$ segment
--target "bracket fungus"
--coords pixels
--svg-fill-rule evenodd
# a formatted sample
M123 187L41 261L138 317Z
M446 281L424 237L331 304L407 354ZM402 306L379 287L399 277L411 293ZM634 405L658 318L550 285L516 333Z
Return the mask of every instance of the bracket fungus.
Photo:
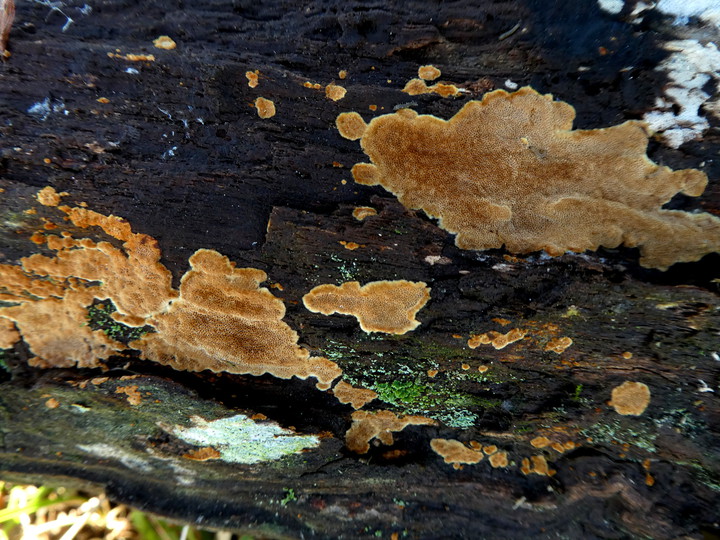
M403 416L399 417L390 411L382 410L377 412L357 411L352 414L352 425L346 433L346 445L352 451L358 453L367 453L370 448L369 442L376 437L384 445L392 445L394 441L393 432L399 432L409 425L436 425L437 421L421 416Z
M643 383L630 381L627 381L612 390L610 404L618 414L623 415L639 416L645 411L650 402L651 394L648 386Z
M456 465L461 464L475 464L481 461L484 457L483 451L478 451L468 448L461 441L450 439L441 439L437 438L431 440L430 445L433 451L442 457L445 463Z
M708 181L705 173L691 169L675 171L652 162L646 155L649 133L643 122L631 121L605 129L573 130L574 108L525 86L512 94L500 89L486 94L481 101L470 101L448 121L406 109L377 117L366 125L357 113L343 113L335 123L345 138L358 139L372 163L358 163L351 169L356 183L381 186L396 195L406 208L424 210L429 217L438 218L440 227L456 236L455 244L462 249L481 250L504 247L513 254L544 250L552 256L621 245L640 248L642 266L664 269L677 262L696 261L706 254L720 250L720 218L707 214L661 209L678 191L694 197L702 194Z
M109 237L123 242L120 249L109 242L52 235L42 237L55 256L35 254L21 260L21 266L0 264L0 299L12 305L0 307L3 342L16 340L15 326L35 356L29 363L43 367L97 367L103 359L129 347L110 339L102 330L92 330L87 324L88 308L94 300L111 300L118 310L112 316L117 322L136 327L151 325L156 331L130 343L130 347L140 350L142 357L180 369L199 371L205 369L255 375L266 373L282 378L317 378L317 387L325 391L342 372L338 365L322 357L311 357L308 351L297 344L298 334L282 321L285 311L283 302L258 285L268 277L263 271L251 268L238 269L225 257L215 251L199 250L189 259L192 267L182 278L179 292L173 289L171 272L160 262L161 253L154 238L133 232L127 222L115 216L106 216L84 208L61 206L56 211L63 212L74 226L81 228L99 227ZM53 190L45 188L37 198L56 208L58 202Z
M306 308L313 312L319 312L325 315L339 313L353 316L359 321L361 329L366 332L381 332L393 334L403 334L416 328L421 323L414 318L419 310L426 304L430 297L430 290L424 282L411 282L404 280L371 282L361 287L358 281L347 282L339 286L327 284L317 286L303 297L303 302Z

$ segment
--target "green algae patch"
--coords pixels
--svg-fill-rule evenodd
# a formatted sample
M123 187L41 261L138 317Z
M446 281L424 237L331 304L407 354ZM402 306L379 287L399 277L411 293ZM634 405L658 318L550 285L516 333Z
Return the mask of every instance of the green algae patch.
M256 422L241 413L231 417L210 421L197 416L192 417L194 426L189 427L175 426L171 433L187 443L200 446L211 446L219 452L221 460L233 463L251 464L276 460L288 455L300 453L305 450L319 446L321 440L315 435L300 435L271 422Z

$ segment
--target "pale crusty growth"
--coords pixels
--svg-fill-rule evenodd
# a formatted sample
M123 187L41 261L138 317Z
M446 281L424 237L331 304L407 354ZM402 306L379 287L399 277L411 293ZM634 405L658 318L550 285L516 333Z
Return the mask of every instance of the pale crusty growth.
M562 353L569 347L573 344L573 340L568 337L563 337L559 338L554 338L548 342L545 348L546 351L552 351L558 354Z
M509 463L508 457L508 453L505 451L500 451L493 454L488 458L490 463L493 468L507 467Z
M253 71L246 71L245 75L248 80L248 85L250 88L254 88L258 86L259 82L259 72L260 71L257 70Z
M346 445L351 451L362 454L368 452L370 440L376 438L386 445L391 445L395 442L392 433L402 431L407 425L435 425L437 421L421 416L403 416L399 417L390 411L383 410L375 412L357 411L352 414L352 425L346 433Z
M428 86L424 80L420 79L411 79L405 86L402 91L412 96L432 93L436 93L442 97L452 97L460 95L461 91L455 85L440 83L433 84L432 86Z
M341 113L336 119L336 126L340 134L345 138L351 140L357 140L362 137L367 127L367 125L359 114L355 112L349 112L347 113Z
M163 309L176 294L171 285L172 275L160 262L160 251L155 239L147 235L133 233L129 224L121 218L103 215L83 208L59 207L66 213L73 224L81 228L97 226L110 236L124 242L122 250L106 242L95 243L86 239L76 241L68 237L48 236L47 247L58 252L54 258L36 254L22 260L23 270L39 276L50 276L56 279L79 278L90 281L98 281L102 283L98 298L111 297L117 309L113 318L130 326L142 326L150 315Z
M359 221L362 221L368 217L375 215L377 215L377 210L371 207L360 206L354 209L352 213L353 217Z
M274 102L268 99L261 97L257 97L254 103L259 117L263 119L271 118L276 115L276 110Z
M8 349L21 339L20 335L12 321L4 318L0 318L0 349Z
M356 388L341 380L332 390L333 393L338 400L339 401L344 404L349 404L356 410L361 408L366 404L377 398L378 394L372 390L361 388Z
M418 77L424 80L431 81L440 77L441 73L439 69L432 65L423 65L418 70Z
M610 406L611 405L618 414L625 415L639 416L645 411L650 402L651 394L648 386L643 383L637 382L627 381L612 390Z
M97 367L100 360L109 358L115 352L124 349L123 345L112 340L101 330L92 330L86 323L87 312L85 307L91 304L94 297L99 291L95 288L68 290L63 298L47 298L0 309L0 316L13 321L20 331L23 339L35 356L27 361L31 365L44 368L53 367Z
M344 98L347 92L345 88L341 86L333 84L328 84L325 88L325 93L327 98L334 101L338 101Z
M46 186L40 190L37 194L37 199L40 204L53 207L58 206L61 201L61 197L69 195L67 192L58 193L54 188L50 186Z
M695 214L660 208L678 192L697 197L702 193L708 180L700 170L673 170L650 161L646 155L648 135L643 123L632 121L604 129L571 130L575 112L571 106L526 87L512 93L499 90L486 94L482 101L470 101L449 121L405 109L373 119L362 134L361 146L372 162L353 166L354 179L360 184L381 185L396 195L407 208L424 210L431 217L439 218L439 226L456 235L457 247L478 250L504 247L515 254L543 250L556 257L569 250L577 252L621 245L641 248L641 265L663 269L676 262L693 261L720 249L720 219L704 212Z
M344 283L340 286L326 284L315 287L303 297L303 303L308 310L328 315L339 313L354 316L359 321L361 329L366 332L381 332L395 334L403 334L416 328L420 323L414 317L430 298L430 290L424 282L411 282L404 280L371 282L361 287L358 281Z
M214 251L201 249L190 257L191 270L182 277L179 297L168 310L152 317L147 321L158 330L130 344L140 350L145 358L183 370L196 371L206 370L255 375L269 374L286 379L296 376L300 378L315 377L319 388L326 389L342 372L335 363L320 357L310 357L309 352L297 345L298 334L282 321L286 308L282 301L272 295L268 289L258 287L267 277L263 271L251 268L238 269L228 258Z
M504 334L495 331L491 331L483 334L471 336L467 343L472 350L482 344L490 344L496 349L502 349L511 344L524 338L528 331L516 328Z
M480 451L476 451L466 447L464 444L457 440L436 438L431 440L430 444L433 451L442 457L445 463L452 464L475 464L481 461L485 455Z

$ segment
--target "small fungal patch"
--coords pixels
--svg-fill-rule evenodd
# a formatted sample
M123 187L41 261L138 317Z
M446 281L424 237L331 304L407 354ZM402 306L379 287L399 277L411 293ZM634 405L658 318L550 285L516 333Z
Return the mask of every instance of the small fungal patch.
M430 81L437 79L441 76L441 71L433 65L423 65L418 70L418 77L423 80Z
M454 85L441 83L437 83L430 86L422 79L411 79L405 86L402 91L411 96L434 93L439 95L442 97L454 97L461 94L461 90Z
M36 197L39 203L45 206L53 207L57 207L61 202L61 198L69 194L66 192L58 193L52 186L47 186L38 191Z
M129 404L136 406L140 405L142 402L142 397L139 391L137 385L129 385L115 388L115 394L124 394L127 396L127 400Z
M363 246L354 242L340 241L339 242L344 248L348 250L353 251Z
M511 344L524 338L527 333L527 330L516 328L504 334L495 331L491 331L480 335L471 335L471 336L467 343L472 350L482 344L490 344L496 349L500 350Z
M556 353L561 354L568 348L573 344L573 340L568 337L563 337L559 338L555 338L549 341L545 347L545 351L551 351Z
M381 332L393 334L403 334L416 328L421 324L415 317L419 310L426 304L430 297L430 290L424 282L411 282L404 280L371 282L361 287L358 281L347 282L339 286L328 284L317 286L303 297L303 302L306 308L313 312L329 315L336 313L354 316L358 321L362 330L366 332Z
M199 461L205 461L213 459L219 459L223 456L219 451L212 447L208 446L209 447L205 447L191 450L183 455L182 457L188 459Z
M508 453L505 451L499 451L489 456L488 460L493 468L503 468L509 466Z
M371 207L361 206L362 207L357 207L353 210L352 214L355 219L359 221L362 221L368 217L372 216L377 215L377 210Z
M340 403L349 404L356 410L362 408L363 406L377 398L378 394L373 390L361 388L357 388L343 381L341 381L331 390Z
M251 88L255 88L258 86L259 82L259 70L254 70L256 71L246 71L245 75L248 80L248 86Z
M465 464L474 464L478 463L484 458L484 454L480 451L473 450L465 446L462 442L451 439L443 439L437 438L431 440L430 445L433 451L442 457L445 463L454 465Z
M232 463L249 464L277 460L286 456L299 453L320 446L320 438L314 435L300 435L271 422L255 422L245 415L239 414L232 417L209 421L197 416L191 418L194 425L190 427L176 425L171 429L171 433L189 444L213 448L220 454L219 459Z
M352 451L360 454L367 453L370 448L370 441L376 438L383 444L391 446L394 442L393 432L399 432L409 425L436 425L437 421L421 416L398 416L390 411L369 412L365 411L357 411L352 414L352 423L350 428L346 433L346 445Z
M405 208L424 210L427 215L438 219L440 227L456 236L455 244L462 249L483 250L502 247L515 254L544 250L551 256L617 246L640 247L642 266L664 269L677 262L695 261L707 254L720 250L720 219L708 213L691 213L661 208L678 192L697 197L706 189L707 175L693 169L674 171L651 161L646 154L649 135L643 122L631 121L605 129L573 130L574 108L525 86L512 94L500 89L486 94L481 101L470 101L448 121L406 109L374 118L367 126L357 113L343 113L335 122L342 136L359 142L372 163L358 163L351 169L356 183L381 186L396 195Z
M176 48L176 43L173 39L165 35L163 35L153 40L153 45L157 48L167 50L172 50Z
M650 402L651 396L649 387L643 383L630 381L627 381L612 390L610 404L618 414L623 415L639 416L645 411Z
M328 84L325 88L325 93L327 98L333 101L338 101L344 98L347 92L345 88L341 86L333 84Z
M271 118L276 115L276 110L274 102L268 99L262 97L258 97L254 102L255 107L257 111L258 116L263 119Z
M521 472L526 475L531 474L536 474L542 476L553 476L556 472L555 470L550 468L545 457L541 455L536 455L529 458L524 458L521 463Z

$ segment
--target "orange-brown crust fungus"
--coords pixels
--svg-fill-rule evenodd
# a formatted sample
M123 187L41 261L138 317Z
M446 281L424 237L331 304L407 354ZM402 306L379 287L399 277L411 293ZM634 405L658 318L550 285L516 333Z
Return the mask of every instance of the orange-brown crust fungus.
M0 317L0 349L7 349L11 347L21 339L21 337L13 322L9 319Z
M268 99L262 97L258 97L254 102L255 107L257 111L258 116L263 119L271 118L276 115L276 110L274 102Z
M630 381L627 381L612 390L610 404L618 414L623 415L639 416L645 411L650 402L651 396L649 387L643 383Z
M423 80L430 81L437 79L441 76L441 71L433 65L423 65L418 70L418 77Z
M55 207L59 205L61 201L61 198L69 194L65 192L58 193L52 186L47 186L38 191L36 196L39 203L45 206Z
M488 459L492 467L495 468L507 467L509 465L508 454L506 451L501 451L491 454Z
M347 92L345 88L341 86L333 84L328 84L325 88L325 93L327 98L333 101L338 101L344 98Z
M260 71L257 70L253 71L246 71L245 75L248 80L248 85L250 88L254 88L258 86L259 82L259 72Z
M367 127L367 125L360 115L355 112L350 112L346 113L341 113L336 119L336 126L342 137L351 140L357 140L362 137Z
M678 191L693 196L701 195L708 181L705 173L690 169L675 171L652 162L646 155L648 133L644 124L633 120L606 129L572 130L575 111L570 105L526 87L511 94L500 89L486 94L481 101L470 101L448 121L406 109L374 118L364 129L349 130L346 124L362 124L358 114L344 113L346 120L336 122L343 136L361 137L361 146L372 162L356 164L352 173L357 183L384 186L409 209L422 209L431 217L438 218L440 227L456 236L455 244L462 249L481 250L504 247L513 254L544 250L554 257L568 251L578 252L622 245L640 248L642 266L664 269L676 262L694 261L709 253L720 250L720 218L707 214L661 209Z
M354 316L359 322L361 329L366 332L381 332L393 334L403 334L416 328L421 323L414 318L419 310L426 304L430 297L430 289L422 282L411 282L404 280L371 282L361 287L358 281L344 283L340 286L326 284L315 287L303 297L304 306L311 311L329 315L336 313Z
M177 46L176 42L173 39L166 35L161 35L153 41L153 45L157 48L167 50L174 50Z
M333 393L340 403L349 404L356 410L362 408L363 406L377 398L378 394L373 390L361 388L357 388L343 381L339 381L332 390Z
M297 345L298 334L281 320L285 314L285 305L267 289L258 287L267 277L263 271L251 268L238 269L228 258L212 250L201 249L190 257L191 270L181 278L180 295L165 312L156 315L148 321L157 331L131 343L132 347L140 350L144 358L182 370L199 371L206 370L255 375L269 374L286 380L295 376L304 379L310 377L318 378L318 388L325 389L342 373L338 365L322 357L311 357L308 351Z
M460 95L461 93L460 89L454 85L441 83L438 83L428 86L424 80L420 79L411 79L405 86L402 91L411 96L435 93L443 97L452 97Z
M362 221L368 217L372 216L377 215L377 210L371 207L360 206L354 209L352 213L353 217L359 221Z
M353 452L362 454L368 452L370 448L369 442L376 437L384 445L391 445L395 442L392 433L401 431L409 425L436 425L436 421L422 416L403 416L399 417L390 411L383 411L373 412L357 411L352 414L352 423L350 428L346 433L346 445Z
M559 338L555 338L549 341L545 347L545 351L552 351L558 354L561 354L568 348L573 344L573 340L568 337L563 337Z
M528 331L516 328L504 334L493 331L478 335L472 335L467 343L472 350L482 344L490 344L496 349L500 350L511 344L524 338Z
M468 448L461 442L456 440L435 438L431 440L430 445L433 451L442 457L445 463L452 464L475 464L481 461L484 457L483 451L478 451Z

